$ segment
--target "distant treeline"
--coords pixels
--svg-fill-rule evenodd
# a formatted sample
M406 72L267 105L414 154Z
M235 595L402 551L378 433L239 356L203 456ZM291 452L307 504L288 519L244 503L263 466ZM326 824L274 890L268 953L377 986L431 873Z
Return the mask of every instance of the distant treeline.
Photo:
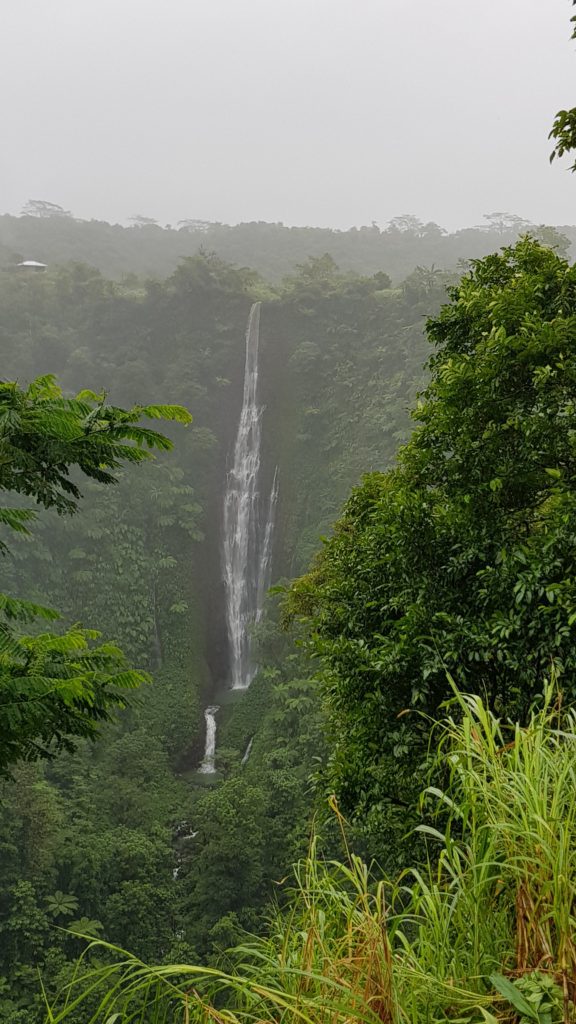
M483 257L501 246L513 244L520 234L531 231L548 244L556 244L562 254L567 254L576 241L576 226L546 227L532 225L518 216L502 213L486 215L486 224L449 233L433 222L424 223L411 214L395 217L383 230L376 224L340 231L327 228L289 227L280 223L252 222L235 225L188 220L162 227L148 217L134 217L132 226L126 227L97 220L79 220L53 204L35 201L27 204L22 216L0 215L0 266L8 267L24 260L36 260L50 264L72 261L89 263L111 277L119 279L128 274L165 277L172 273L183 258L206 250L233 264L252 267L269 280L278 281L309 258L329 254L343 270L368 275L384 269L397 284L420 265L452 270L463 260Z

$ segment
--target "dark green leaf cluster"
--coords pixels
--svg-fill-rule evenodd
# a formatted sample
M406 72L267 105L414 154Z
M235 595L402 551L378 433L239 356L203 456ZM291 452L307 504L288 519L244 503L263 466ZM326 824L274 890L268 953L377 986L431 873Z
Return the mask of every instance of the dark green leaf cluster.
M178 406L137 406L127 410L106 404L104 396L85 390L74 398L65 397L52 374L35 379L25 390L15 382L0 382L0 488L33 497L37 503L47 508L54 506L61 513L75 512L80 494L78 487L70 478L71 467L77 467L85 476L106 484L115 482L114 472L125 462L140 462L149 456L149 449L167 450L172 447L170 440L157 432L141 426L139 421L144 417L190 423L190 413Z
M0 757L0 770L12 765L19 759L28 760L64 749L73 750L78 738L94 738L102 721L109 721L113 712L128 705L128 691L135 689L150 678L145 674L128 668L121 650L110 643L94 646L89 642L98 640L100 633L76 627L60 635L44 633L33 636L19 636L4 629L0 633L0 735L2 739Z
M426 750L426 720L448 695L447 668L464 689L487 695L491 704L504 714L523 715L541 689L543 677L553 668L568 695L576 696L576 573L576 269L530 238L476 263L451 294L451 301L427 326L437 350L431 361L432 381L420 399L414 416L419 424L392 472L371 475L354 492L312 572L293 585L289 610L310 620L312 646L324 665L324 690L335 742L328 783L337 788L347 806L365 818L395 812L410 790L411 779Z

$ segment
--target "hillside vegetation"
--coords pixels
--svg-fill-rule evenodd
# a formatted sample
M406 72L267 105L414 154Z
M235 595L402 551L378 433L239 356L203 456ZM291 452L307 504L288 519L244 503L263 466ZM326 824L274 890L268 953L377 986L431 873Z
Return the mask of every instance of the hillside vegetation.
M187 259L166 282L113 283L91 268L77 264L29 276L7 270L1 281L7 368L15 379L54 369L68 392L109 382L109 400L142 408L164 395L192 408L194 421L155 463L121 469L116 487L75 478L84 505L74 518L47 509L31 535L15 534L5 564L6 591L63 611L63 624L95 625L155 680L94 746L84 744L50 762L19 762L2 784L2 1012L7 1024L45 1019L37 969L53 1012L78 1024L138 1011L144 1021L243 1017L320 1020L331 998L331 1019L484 1019L505 1014L501 998L568 1019L571 1011L573 880L556 866L572 857L571 803L555 809L556 777L571 792L571 718L555 731L553 709L532 713L550 673L570 699L573 673L573 340L576 311L575 270L551 250L528 238L473 265L460 281L420 268L396 289L383 272L365 278L341 271L329 256L307 261L277 289L211 255ZM274 559L276 581L304 572L285 595L274 594L256 636L260 671L246 696L222 699L216 774L210 781L196 772L202 753L202 709L225 682L220 555L221 496L240 403L246 318L253 300L262 300L263 437L266 474L279 470L280 492ZM511 858L506 829L520 829L528 792L540 795L534 814L554 823L549 859L536 876L532 866L545 847L528 822L526 862ZM472 754L431 756L430 729L453 692L449 671L462 693L444 741ZM500 819L492 803L502 748L513 752L503 768L509 793L525 774L526 790ZM306 852L314 813L330 865ZM426 781L440 803L436 824L418 796ZM296 894L278 884L303 857ZM83 942L76 934L103 939L74 967ZM426 372L424 321L434 350ZM403 449L409 434L408 406L415 403L416 428ZM240 961L222 952L241 942ZM99 1010L101 977L110 991ZM320 533L324 547L308 569ZM143 962L165 964L150 975ZM247 949L246 933L262 936ZM370 872L361 857L380 862Z
M574 1011L574 720L561 704L573 697L574 564L573 443L576 270L548 248L528 238L473 265L429 320L430 377L415 406L416 428L391 469L371 473L354 491L311 569L287 590L282 615L296 626L302 644L295 649L277 627L276 596L258 633L261 670L247 696L224 708L216 786L203 789L194 773L185 701L202 701L180 659L203 666L208 687L218 665L193 617L205 576L191 577L182 555L179 510L190 476L177 474L174 509L158 518L168 545L152 557L145 523L140 555L159 559L142 577L160 580L147 639L134 649L158 665L153 694L98 746L41 772L29 765L6 790L5 842L43 815L25 876L13 860L4 923L8 969L20 962L4 1005L16 1024L30 1011L43 1018L30 973L40 950L51 1021L157 1020L297 1021L486 1020L571 1021ZM276 565L308 555L292 545L299 525L322 523L324 493L347 483L357 470L348 454L360 445L364 461L391 453L404 428L399 409L386 434L391 408L365 400L358 409L354 381L369 396L372 376L386 366L381 395L408 396L418 384L412 355L397 339L420 341L413 313L440 303L443 281L417 272L398 290L345 274L327 259L312 262L267 301L266 388L282 380L264 416L280 474L292 459L300 483L283 499ZM201 256L152 294L168 308L182 308L182 283L201 279L203 297L215 287L223 301L247 304L263 288L218 262ZM47 918L65 921L75 911L74 931L97 937L74 970L74 936L54 940ZM210 522L204 511L219 489L208 472L200 490L193 545L209 547ZM225 445L228 418L206 401L215 418L194 425L213 436L210 473ZM80 568L81 593L92 585L89 536L68 552ZM290 861L298 861L296 890L281 886L271 909L272 885L286 875ZM135 506L117 507L113 526L131 521L147 504L145 492ZM324 857L307 838L314 807L322 824ZM118 301L151 302L149 290L132 299L96 279ZM31 285L47 298L58 283L48 275ZM53 528L47 524L42 539L50 561ZM310 399L316 402L310 431L305 428ZM251 737L255 744L247 764L241 755ZM381 862L367 869L362 853Z
M243 1024L248 1021L321 1024L337 1024L455 1020L493 1024L499 1019L552 1024L574 1020L576 989L575 905L576 825L574 806L576 723L574 712L561 713L554 706L554 688L547 689L542 710L532 715L524 728L500 723L478 697L457 694L449 717L436 728L434 738L439 748L436 770L447 777L445 787L429 786L422 795L426 821L418 827L431 846L428 862L408 869L398 877L375 879L360 858L349 851L344 863L324 860L314 839L306 857L296 867L288 911L272 917L268 936L233 950L226 968L214 969L182 965L149 967L121 950L95 944L85 956L96 950L107 958L107 966L74 980L51 1006L50 1021L59 1024L95 1010L89 1020L126 1020L206 1022L215 1019L226 1024Z
M52 204L31 203L20 217L0 215L0 266L9 267L23 260L37 260L51 265L72 262L86 262L116 280L132 274L165 278L175 271L182 259L202 253L214 253L226 262L252 268L268 280L278 282L306 260L329 254L343 270L367 276L385 270L398 284L419 265L453 270L463 260L487 255L499 246L513 243L523 231L531 230L549 244L560 235L566 251L576 240L576 226L563 226L557 229L535 226L513 214L497 213L485 216L485 224L450 233L434 223L424 223L412 215L397 216L384 229L375 224L345 231L311 227L289 227L279 223L252 222L231 225L190 220L163 227L148 218L138 218L128 227L96 220L86 221L78 220Z
M419 269L395 290L384 272L366 278L341 271L329 257L307 261L274 290L251 271L238 270L212 255L187 258L164 283L142 279L118 284L83 263L51 268L37 275L6 270L0 277L5 376L24 382L54 372L68 396L89 388L116 406L146 407L167 397L192 411L192 425L164 427L176 448L143 465L118 467L116 487L74 476L82 498L77 516L59 515L55 507L41 512L30 535L14 535L3 563L6 592L62 612L62 626L98 628L104 641L118 643L128 660L155 680L140 690L118 723L101 729L97 746L85 744L45 764L19 762L1 784L0 973L7 979L0 1006L6 1024L43 1018L35 971L40 967L47 989L54 992L70 974L81 942L62 930L70 924L136 951L142 958L210 961L247 930L262 930L276 882L306 849L314 800L311 776L325 748L318 688L308 657L279 627L279 597L272 598L257 637L261 672L242 701L224 703L219 722L216 787L197 774L203 743L203 709L224 682L227 669L220 552L223 490L241 403L245 328L252 301L264 300L261 320L264 471L269 478L278 465L280 484L274 557L274 580L302 572L364 468L386 468L409 429L408 407L425 380L423 320L445 297L446 275ZM252 739L250 760L240 763Z

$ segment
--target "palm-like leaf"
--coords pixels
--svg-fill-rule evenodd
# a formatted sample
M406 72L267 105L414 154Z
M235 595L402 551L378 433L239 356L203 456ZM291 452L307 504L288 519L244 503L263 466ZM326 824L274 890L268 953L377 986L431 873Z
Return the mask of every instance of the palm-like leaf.
M55 893L46 898L46 905L47 911L52 917L67 916L73 914L78 908L78 900L74 895L64 893L58 889Z
M54 506L61 512L74 512L80 495L79 490L68 478L69 467L76 465L89 477L105 483L115 482L114 472L125 462L138 462L149 457L152 450L169 450L173 443L162 434L138 424L142 418L161 419L187 424L192 419L184 407L168 405L139 405L127 410L105 404L103 396L84 390L75 398L66 398L52 375L37 378L25 391L16 382L0 382L0 487L33 496L35 500L46 507ZM13 519L17 526L25 523L26 515Z

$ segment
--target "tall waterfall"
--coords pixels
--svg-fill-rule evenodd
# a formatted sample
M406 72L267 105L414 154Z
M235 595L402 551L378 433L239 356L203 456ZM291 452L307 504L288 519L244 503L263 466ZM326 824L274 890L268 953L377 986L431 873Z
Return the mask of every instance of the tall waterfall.
M226 617L230 651L231 684L234 689L245 689L250 685L256 670L251 657L250 627L261 618L264 598L270 577L274 516L278 490L277 471L266 503L262 501L259 489L262 409L257 402L260 302L251 307L246 334L246 349L243 402L234 451L233 465L228 475L224 504L224 533L223 554L226 595Z
M206 725L206 733L204 757L198 771L203 774L211 774L215 772L216 730L216 713L221 709L216 705L211 705L206 708L204 713Z

